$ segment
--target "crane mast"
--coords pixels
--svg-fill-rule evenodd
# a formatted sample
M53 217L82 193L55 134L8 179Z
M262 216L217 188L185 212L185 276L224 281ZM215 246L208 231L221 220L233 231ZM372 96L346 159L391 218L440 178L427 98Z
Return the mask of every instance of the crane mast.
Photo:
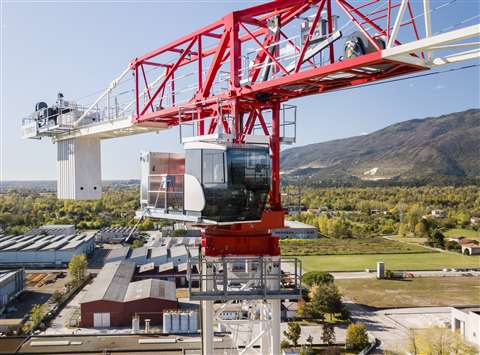
M24 138L51 137L58 145L59 177L58 198L86 199L99 198L101 194L100 157L100 140L187 126L192 127L192 135L182 138L187 153L180 171L156 175L159 180L155 202L147 199L138 216L192 221L203 226L202 256L198 262L200 290L191 290L191 298L202 302L203 354L213 354L213 301L220 300L231 302L248 299L255 302L261 315L257 321L261 331L241 352L247 351L257 342L261 342L262 354L280 354L280 299L300 297L300 266L296 260L291 263L293 283L287 287L282 280L285 276L282 265L288 262L281 259L278 238L271 236L272 229L283 227L284 219L280 188L280 145L295 142L296 108L286 103L292 99L329 92L429 70L442 65L480 58L480 24L432 35L430 0L414 2L410 0L277 0L230 13L215 22L131 61L125 69L91 105L83 107L60 96L54 106L38 103L34 113L22 123ZM176 187L183 190L183 205L174 208L167 199ZM240 261L244 264L242 288L231 287L235 279L234 265ZM127 102L118 102L126 93L131 96ZM202 161L202 165L196 174L195 163ZM244 215L233 208L251 211ZM148 179L156 178L147 168ZM220 170L221 179L212 183ZM159 193L165 203L159 206ZM214 171L206 178L204 171ZM221 213L230 209L228 217ZM130 91L121 91L128 84ZM86 168L91 174L81 174Z

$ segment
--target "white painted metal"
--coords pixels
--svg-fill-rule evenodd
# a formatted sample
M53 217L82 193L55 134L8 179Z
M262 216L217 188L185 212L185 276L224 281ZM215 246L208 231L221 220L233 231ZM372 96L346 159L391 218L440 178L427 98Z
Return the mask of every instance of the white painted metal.
M163 130L168 128L168 125L163 123L152 123L149 125L140 126L133 124L131 117L124 117L126 118L103 121L98 123L85 126L81 126L55 137L57 141L79 137L93 137L101 139L105 139L114 138L137 134L146 133Z
M214 316L213 301L201 301L202 313L201 317L202 321L202 355L209 355L214 353L214 325L213 320ZM209 289L213 288L213 280L208 278L202 281L204 289ZM211 264L204 263L204 265L202 265L207 275L213 275L213 270Z
M94 320L94 328L106 328L110 327L110 313L95 313L93 314Z
M423 66L431 66L447 64L453 62L446 60L442 61L435 58L429 62L420 58L415 57L409 54L411 53L429 50L431 51L435 50L448 49L450 48L444 46L457 42L477 37L480 37L480 24L476 24L468 27L448 32L411 42L394 47L386 49L382 51L382 58L397 61L409 61L413 60ZM456 61L472 59L477 56L471 51L468 55L464 54L456 59ZM472 42L472 46L476 48L472 51L480 51L477 42ZM466 47L467 43L462 43L462 47ZM434 64L436 62L439 64Z
M205 208L206 202L202 185L195 176L188 174L184 174L184 209L188 211L192 211L201 212Z
M96 107L98 103L114 89L118 84L130 71L131 69L129 64L120 75L111 82L106 90L95 100L93 104L91 104L87 110L81 115L79 119L74 122L74 126L77 126L82 120L85 117Z
M407 8L408 0L402 0L392 31L386 47L387 48L391 48L395 42L396 39L399 31L400 27L406 8Z
M216 323L223 329L230 331L233 344L237 349L239 354L256 352L263 355L275 355L280 354L280 308L281 300L263 299L262 295L256 299L246 300L240 299L227 301L215 312L213 312L213 301L202 301L202 334L204 341L203 354L213 354L212 341L207 338L213 336L213 327ZM265 271L267 288L274 290L279 290L281 277L280 266L280 257L270 257L258 257L257 266L261 259L268 263ZM250 280L241 285L239 290L245 290L256 285L256 274L262 272L260 268L252 268L250 264L244 271L240 271L242 280ZM241 302L241 309L247 312L246 318L229 317L229 319L223 319L224 309L235 302ZM213 280L215 275L212 270L207 269L209 277L203 279L204 289L213 291L219 284L214 284ZM205 257L202 267L204 269L211 266L216 260L217 264L221 259ZM253 347L260 344L260 353ZM229 265L224 264L223 270L229 269ZM248 334L246 339L244 334Z
M432 33L431 29L431 25L430 6L430 0L423 0L424 13L425 27L425 38L427 38L431 37ZM427 56L427 60L431 60L431 53L428 51L426 52Z
M480 24L477 24L464 28L447 32L426 38L400 45L393 48L386 49L381 53L384 58L390 56L409 53L423 50L453 42L464 40L471 38L480 36Z
M101 197L102 188L101 183L101 163L100 140L95 138L76 138L58 142L57 149L57 197L61 199L77 199L81 200L98 199Z
M467 51L443 57L434 58L432 62L433 65L438 66L460 62L467 60L474 59L479 59L480 57L480 49L475 49L473 50Z

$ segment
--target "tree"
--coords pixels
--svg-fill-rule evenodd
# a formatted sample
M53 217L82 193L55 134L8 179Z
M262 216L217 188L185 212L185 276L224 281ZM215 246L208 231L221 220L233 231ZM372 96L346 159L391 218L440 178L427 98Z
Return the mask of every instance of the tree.
M357 322L349 325L347 329L346 336L346 345L348 349L361 350L367 346L369 342L367 332L366 326L362 323Z
M311 271L306 273L302 276L302 282L309 287L311 287L315 284L333 283L334 279L332 275L328 273L319 271Z
M330 323L324 323L323 325L322 334L322 338L321 338L323 343L330 345L334 344L336 339L334 325Z
M445 249L450 251L461 252L461 245L454 241L447 241L445 244Z
M429 236L428 241L427 240L428 245L437 248L444 249L445 247L445 238L443 234L438 230L437 230L432 234L434 235Z
M34 304L29 314L29 318L30 326L29 330L35 329L40 323L43 319L44 315L41 305L37 304Z
M341 295L336 285L332 283L326 284L317 284L312 287L310 291L310 302L307 303L305 309L307 314L311 315L314 318L323 318L323 313L329 313L330 315L341 312L343 307L341 299ZM321 313L322 317L318 317Z
M414 232L416 236L420 237L424 237L428 236L428 229L427 224L423 221L425 220L422 220L416 224L415 227Z
M289 322L288 324L288 328L284 333L284 334L289 340L293 345L295 347L299 346L298 345L298 341L301 335L301 328L299 324L295 322Z
M68 265L68 271L73 282L77 284L81 282L85 279L86 275L87 267L87 259L84 253L80 255L73 256Z
M407 235L408 229L407 225L406 225L402 223L400 224L399 225L398 230L398 234L403 237L405 237Z

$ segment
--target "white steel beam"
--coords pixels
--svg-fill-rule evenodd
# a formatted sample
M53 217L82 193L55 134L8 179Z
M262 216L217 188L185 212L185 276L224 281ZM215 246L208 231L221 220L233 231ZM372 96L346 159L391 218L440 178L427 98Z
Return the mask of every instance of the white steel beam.
M74 126L78 125L78 123L82 121L99 102L113 90L118 84L130 71L131 69L129 64L120 75L111 82L106 90L95 100L93 104L91 104L89 108L74 122Z
M153 132L169 128L167 124L159 123L152 123L151 126L140 126L133 124L131 117L127 117L121 119L105 121L93 124L82 126L62 134L60 134L55 137L55 141L61 141L73 138L84 137L93 137L103 139L113 138L137 134Z
M202 355L208 355L213 354L214 350L214 345L213 340L214 336L213 327L213 301L201 301L202 311Z
M281 334L280 330L281 318L281 300L270 300L269 302L271 305L271 330L272 354L281 354L280 344Z
M430 5L430 0L423 0L424 13L425 27L425 38L430 38L432 34L431 27ZM431 54L428 50L426 53L427 57L427 61L431 59Z
M389 39L387 44L387 48L391 48L397 37L404 14L407 7L408 1L409 0L402 0L392 31Z
M438 35L397 46L392 48L388 48L382 51L382 58L401 61L401 57L416 52L444 45L453 42L460 41L480 36L480 25L476 24L468 27L444 33ZM427 66L430 63L424 62Z
M439 66L468 60L473 59L479 59L480 57L480 48L472 50L443 57L434 58L433 61L433 65L435 66Z

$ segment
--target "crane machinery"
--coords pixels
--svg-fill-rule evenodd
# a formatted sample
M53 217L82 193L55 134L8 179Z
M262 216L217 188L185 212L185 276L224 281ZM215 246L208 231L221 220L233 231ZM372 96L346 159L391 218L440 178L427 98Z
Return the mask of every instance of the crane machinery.
M143 153L141 157L142 170L139 217L164 218L191 222L202 226L202 251L197 261L200 272L189 276L198 280L200 287L195 289L190 286L190 298L201 302L203 354L214 353L214 322L220 323L233 334L238 334L243 327L250 330L250 339L237 349L241 354L257 350L253 348L259 342L261 354L280 354L280 305L281 299L299 299L301 266L298 261L281 258L278 238L272 236L271 229L283 227L284 221L280 185L280 145L295 142L297 108L287 103L291 99L328 92L429 70L442 65L480 58L478 24L433 35L431 21L436 9L430 6L430 1L392 0L279 0L260 4L228 14L219 20L146 54L134 58L125 69L90 106L82 106L59 95L54 106L39 101L32 116L23 119L22 130L24 138L51 138L58 146L58 197L64 199L95 199L101 197L100 140L157 131L179 126L186 154ZM215 301L248 303L249 319L223 320L213 306Z

